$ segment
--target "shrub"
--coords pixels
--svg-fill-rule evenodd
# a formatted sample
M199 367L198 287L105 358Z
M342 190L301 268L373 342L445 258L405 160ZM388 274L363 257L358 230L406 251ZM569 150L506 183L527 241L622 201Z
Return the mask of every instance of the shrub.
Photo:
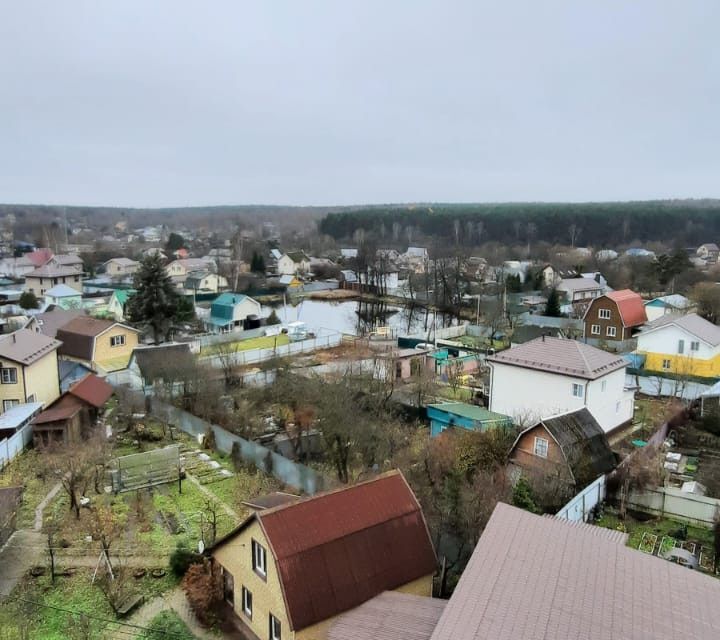
M191 608L200 622L207 626L211 626L215 620L214 610L221 599L220 589L217 581L203 564L195 563L190 565L182 581L182 587Z
M169 565L170 569L174 575L180 578L184 576L190 566L194 563L198 562L198 555L193 551L187 547L185 543L180 542L169 558Z
M521 476L513 488L512 495L512 502L514 506L524 509L533 513L538 513L539 511L529 482L522 476Z

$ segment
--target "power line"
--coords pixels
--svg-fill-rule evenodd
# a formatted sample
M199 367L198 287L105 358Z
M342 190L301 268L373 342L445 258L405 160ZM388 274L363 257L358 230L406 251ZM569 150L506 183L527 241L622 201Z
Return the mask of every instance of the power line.
M58 611L72 615L80 616L108 624L113 624L131 628L143 631L150 631L163 634L169 637L183 638L184 634L169 631L152 629L144 626L108 619L93 615L80 611L74 611L60 607L39 602L20 597L10 595L8 599L22 602ZM114 630L114 632L124 633L129 634L130 632L119 629Z

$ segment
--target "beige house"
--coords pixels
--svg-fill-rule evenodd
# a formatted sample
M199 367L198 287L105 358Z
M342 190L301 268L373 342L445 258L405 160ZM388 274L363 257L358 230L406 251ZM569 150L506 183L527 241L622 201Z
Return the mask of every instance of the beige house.
M0 398L3 412L15 405L31 402L41 402L48 405L60 396L60 388L58 370L57 351L61 344L58 340L28 329L21 329L0 338Z
M82 271L72 266L61 266L45 265L25 275L25 281L24 290L33 293L37 296L44 296L48 290L60 284L64 284L74 289L79 292L82 292Z
M280 275L293 275L306 273L310 271L311 265L309 257L302 251L284 253L277 261L277 273Z
M86 316L79 316L59 328L56 333L57 339L63 343L59 350L60 356L65 359L77 361L89 366L92 370L102 374L127 368L128 363L134 349L138 344L139 331L126 325L108 320L102 320Z
M139 269L140 263L134 260L124 257L117 258L112 258L104 263L105 271L108 276L119 278L134 275L137 271Z
M165 268L168 275L175 283L183 283L191 272L200 271L214 270L215 266L214 261L204 258L188 258L175 260L167 264Z
M218 293L228 288L228 282L225 277L209 271L193 271L188 274L185 280L184 289L198 293Z
M388 590L430 597L436 560L427 526L418 502L400 472L391 472L366 482L253 513L246 521L211 549L214 567L221 573L225 600L231 605L243 624L246 637L275 640L325 640L331 624L337 616Z

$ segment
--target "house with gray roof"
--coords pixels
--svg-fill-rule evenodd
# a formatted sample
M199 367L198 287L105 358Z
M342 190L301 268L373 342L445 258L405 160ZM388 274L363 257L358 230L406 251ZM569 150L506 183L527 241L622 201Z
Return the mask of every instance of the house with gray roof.
M618 429L631 421L634 409L634 392L625 387L626 359L575 340L544 336L500 352L486 359L491 371L489 405L491 411L513 417L517 425L528 427L548 417L586 407L597 421L605 433Z

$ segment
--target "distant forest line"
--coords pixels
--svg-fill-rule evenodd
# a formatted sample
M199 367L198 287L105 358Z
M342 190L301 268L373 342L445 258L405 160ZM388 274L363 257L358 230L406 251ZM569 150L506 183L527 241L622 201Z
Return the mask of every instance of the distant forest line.
M407 243L409 239L419 240L420 236L444 239L453 244L479 245L483 242L494 241L508 244L540 241L578 246L590 245L596 248L610 248L635 242L662 242L678 247L682 247L720 241L720 200L673 200L611 203L524 203L455 205L449 204L391 207L376 207L329 213L319 223L319 230L339 241L352 241L360 230L386 242Z

